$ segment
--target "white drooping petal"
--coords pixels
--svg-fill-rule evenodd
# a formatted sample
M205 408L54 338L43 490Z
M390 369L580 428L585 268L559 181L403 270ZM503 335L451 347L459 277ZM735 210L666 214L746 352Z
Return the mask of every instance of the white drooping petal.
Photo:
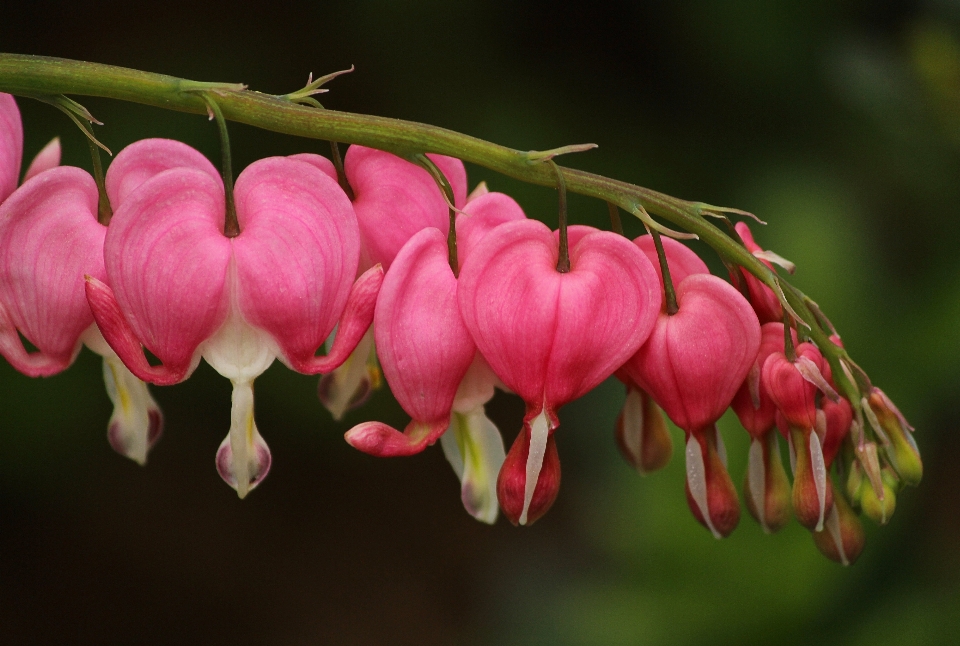
M819 503L819 516L815 531L822 531L825 515L825 505L827 471L822 451L822 447L817 432L810 433L809 450L811 462L811 466Z
M498 513L498 504L496 486L498 474L505 458L503 441L498 429L486 416L482 405L467 413L455 412L451 419L451 426L441 438L441 445L445 455L461 482L461 496L465 509L476 519L491 524L495 523Z
M271 457L269 449L259 433L254 420L254 406L252 381L233 381L233 386L230 430L217 452L216 463L218 471L223 479L236 490L240 498L244 498L268 473L271 463Z
M639 464L646 430L644 422L643 400L639 389L635 387L628 387L622 411L622 419L623 431L621 439L626 450L634 459L635 463Z
M721 539L722 535L714 527L709 511L705 464L701 447L696 438L692 434L687 441L685 454L686 458L686 465L687 485L705 523L715 538Z
M766 488L766 463L764 457L763 440L754 438L751 442L748 457L748 488L750 497L762 528L765 533L771 533L766 521L766 504L765 500Z
M159 407L150 394L147 384L136 377L126 368L116 355L103 357L103 375L107 393L114 407L108 426L108 440L113 449L141 465L146 463L148 451L159 437L162 432L163 418Z
M339 421L347 411L363 403L379 382L379 370L375 365L374 342L374 329L372 324L347 360L332 372L321 377L318 389L320 400L329 411L335 420ZM327 346L328 353L332 346L332 342L328 341Z
M545 406L541 411L530 423L531 434L529 450L526 465L526 475L523 506L519 521L519 525L525 525L530 505L537 485L545 454L550 428Z

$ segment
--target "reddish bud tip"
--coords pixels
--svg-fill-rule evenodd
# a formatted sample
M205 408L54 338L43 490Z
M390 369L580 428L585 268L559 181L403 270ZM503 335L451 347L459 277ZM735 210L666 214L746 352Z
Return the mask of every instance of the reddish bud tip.
M819 550L828 558L845 566L850 565L856 561L863 549L865 542L865 533L860 520L843 497L834 495L834 506L827 518L823 531L812 533L814 542Z
M802 429L792 428L791 439L795 459L792 501L795 515L802 526L815 531L821 531L825 520L833 504L833 492L829 482L819 436L810 429Z
M749 452L748 469L744 484L744 494L747 507L751 515L761 526L766 533L773 533L778 531L789 522L791 490L790 484L783 466L776 433L771 432L761 439L754 439L751 443Z
M718 433L715 426L703 431L689 434L686 446L686 465L687 469L686 492L688 504L695 518L708 529L718 539L728 536L737 526L740 516L740 508L736 490L727 471Z
M555 442L552 433L547 438L539 473L532 473L529 463L531 436L529 428L525 426L516 439L506 457L497 479L497 494L501 509L512 524L530 525L546 513L555 501L560 485L560 464ZM527 484L528 475L532 475L536 480L532 493L528 498Z

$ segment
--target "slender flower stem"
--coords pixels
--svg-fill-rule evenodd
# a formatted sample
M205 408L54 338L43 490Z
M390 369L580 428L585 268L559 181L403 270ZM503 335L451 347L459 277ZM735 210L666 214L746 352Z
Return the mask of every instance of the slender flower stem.
M784 330L784 354L790 362L796 362L797 358L796 352L791 333L792 329L792 324L790 316L785 311L783 324Z
M105 226L109 225L112 218L113 213L106 190L104 174L100 156L99 148L91 139L87 139L91 154L94 173L94 177L98 190L98 222Z
M206 83L101 64L19 54L0 54L0 91L26 96L66 94L111 98L201 115L207 113L207 106L197 92L205 90L217 93L217 101L226 119L280 133L330 141L359 144L391 152L408 159L426 152L453 156L528 183L551 187L557 184L556 171L546 166L534 151L519 151L435 126L388 118L312 108L284 99L245 89L240 84ZM808 333L827 358L839 387L859 402L858 388L844 374L839 360L847 357L846 351L831 343L806 304L806 296L774 273L707 219L703 214L729 211L705 203L685 201L647 188L582 171L557 166L569 191L610 202L632 214L641 214L640 207L698 236L724 258L743 267L776 292L810 329Z
M224 236L231 238L235 237L240 234L240 229L235 205L231 150L229 136L226 121L218 104L208 93L204 92L201 96L209 108L217 123L221 142L222 158L222 174L225 191L225 204L226 208L224 228Z
M624 235L624 232L618 208L614 203L608 201L607 204L610 217L612 230L620 235Z
M568 221L566 184L562 173L556 163L551 158L547 161L552 167L556 175L557 180L558 200L558 207L559 213L558 218L559 244L558 261L556 269L560 273L566 273L570 271L570 265L568 235L567 229Z
M667 260L660 235L656 230L650 228L650 234L653 239L659 260L663 282L667 314L671 316L675 314L679 311L676 295Z
M343 162L337 141L330 141L331 155L336 170L338 182L352 203L355 198L355 194L345 174Z
M456 232L456 218L457 210L455 204L455 198L452 186L440 168L424 154L414 156L414 161L425 169L432 177L436 183L449 207L449 219L447 243L448 247L448 262L455 277L459 277L459 267Z

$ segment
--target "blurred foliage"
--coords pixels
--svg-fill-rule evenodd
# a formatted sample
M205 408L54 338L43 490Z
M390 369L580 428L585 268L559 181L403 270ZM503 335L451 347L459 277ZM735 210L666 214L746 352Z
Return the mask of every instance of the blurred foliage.
M306 77L356 65L358 71L331 84L326 107L429 122L525 150L596 141L600 150L564 158L565 163L688 198L752 210L770 224L753 230L758 241L799 264L795 280L832 317L851 353L915 424L927 472L920 488L903 492L889 527L868 529L868 545L859 563L846 570L823 558L797 523L768 537L746 516L733 536L719 543L692 519L684 500L682 454L663 472L640 479L620 460L611 438L622 389L610 382L562 411L558 441L565 481L556 507L532 528L479 525L460 509L455 478L436 447L415 458L381 461L356 453L339 438L351 424L373 417L400 424L405 416L385 389L339 425L315 401L315 382L276 365L257 381L258 426L274 451L274 470L259 490L242 503L217 477L212 460L229 420L229 384L204 365L187 383L155 391L167 415L167 431L144 470L111 453L104 437L109 410L96 357L85 351L69 372L47 380L30 380L0 365L5 408L0 459L0 642L13 643L701 644L947 644L960 628L960 436L960 268L955 261L960 235L960 5L955 0L644 3L479 2L199 3L176 0L165 4L44 2L4 6L0 50L92 60L204 80L241 81L258 90L279 94L301 87ZM96 134L114 151L143 136L175 137L219 159L216 129L203 118L91 98L82 102L105 124ZM66 163L90 168L86 145L74 127L48 106L22 101L27 159L54 135L63 136ZM233 125L235 167L267 155L326 150L326 145ZM513 194L531 216L553 222L556 194L470 167L470 179ZM722 424L735 483L745 474L747 438L731 415ZM499 394L490 413L511 442L523 410L515 399ZM606 227L606 205L572 198L573 220ZM720 266L707 249L693 244L719 274Z

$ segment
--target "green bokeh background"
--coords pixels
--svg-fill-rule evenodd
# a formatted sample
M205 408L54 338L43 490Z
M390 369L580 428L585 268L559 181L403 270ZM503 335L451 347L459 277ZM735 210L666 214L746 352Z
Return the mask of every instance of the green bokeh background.
M921 487L903 492L889 527L868 527L868 546L859 562L847 570L823 558L796 522L771 538L746 516L732 537L717 542L692 519L684 500L681 455L663 472L640 479L618 457L611 433L624 393L611 382L564 409L557 438L564 471L562 492L553 510L531 528L480 525L462 512L456 480L437 447L411 459L379 460L357 453L341 440L350 425L371 417L402 425L406 418L385 388L338 425L316 401L316 381L275 365L256 382L257 420L275 455L271 476L242 502L216 475L212 459L229 423L230 384L203 364L185 384L154 390L167 416L166 434L142 469L112 453L104 437L109 410L97 357L85 350L69 372L33 381L0 364L0 643L7 644L724 644L960 644L960 437L960 265L960 2L945 0L907 2L800 0L639 3L485 2L203 3L174 1L165 4L36 2L2 7L0 51L63 56L212 81L243 82L263 92L282 93L301 87L307 75L358 66L321 97L327 107L428 122L524 150L595 141L601 148L563 161L682 197L751 210L770 223L754 231L759 242L798 263L795 283L814 297L839 329L850 352L914 423L927 470ZM205 118L91 98L82 102L105 124L96 133L114 152L140 137L178 137L218 161L216 129ZM63 137L64 163L90 168L86 145L72 124L48 106L21 100L27 159L54 135ZM237 170L262 156L326 150L326 144L231 126ZM554 222L556 193L469 167L470 179L514 195L531 216ZM722 423L735 482L745 473L747 437L730 415ZM489 409L510 442L517 430L523 404L499 394ZM573 197L573 221L605 226L606 205Z

